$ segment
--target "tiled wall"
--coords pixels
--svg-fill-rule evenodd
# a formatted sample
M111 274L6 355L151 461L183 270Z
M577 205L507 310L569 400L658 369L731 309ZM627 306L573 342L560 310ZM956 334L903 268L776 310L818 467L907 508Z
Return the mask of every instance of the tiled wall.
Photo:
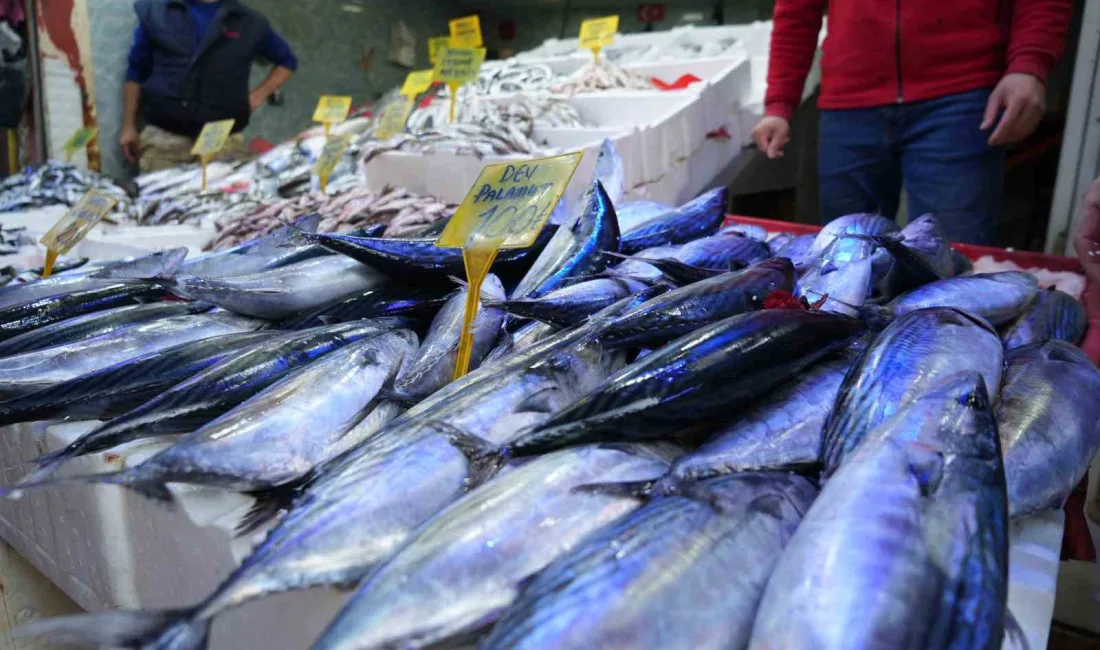
M250 6L264 13L272 23L293 45L300 61L300 71L284 89L285 103L281 106L265 106L253 119L247 134L276 141L289 137L308 124L319 94L351 94L357 103L382 94L404 79L407 70L389 62L387 56L391 24L403 19L422 43L429 36L446 32L448 19L456 14L444 0L249 0ZM121 95L127 55L136 21L129 0L88 0L97 86L97 105L101 134L103 171L119 177L127 172L117 144L121 123ZM361 67L368 45L374 48L373 64L367 71ZM428 66L425 46L420 48L418 66ZM253 76L258 82L268 70L257 67ZM357 13L346 11L348 6L363 9Z

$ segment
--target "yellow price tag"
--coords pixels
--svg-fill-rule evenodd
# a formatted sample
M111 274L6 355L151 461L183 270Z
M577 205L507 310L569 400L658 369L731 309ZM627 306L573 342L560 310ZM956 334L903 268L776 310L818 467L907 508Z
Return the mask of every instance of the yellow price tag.
M235 120L230 119L205 124L197 139L191 151L192 155L203 157L211 156L221 150L230 135L235 124Z
M410 97L415 97L420 95L429 90L434 80L435 69L424 70L411 72L407 77L401 89L401 94Z
M486 55L486 50L482 48L447 48L440 57L433 72L434 81L450 84L465 84L476 80Z
M90 143L98 134L98 127L86 127L76 130L64 146L63 150L67 160L71 160L72 156L79 150L87 147Z
M404 131L406 123L415 101L409 96L400 101L394 102L387 106L379 120L378 126L375 131L375 137L380 140L387 140Z
M327 139L325 144L315 164L314 171L320 177L321 191L326 192L328 180L341 161L350 143L350 134Z
M436 64L442 51L443 50L450 46L450 36L442 36L430 38L428 42L429 52L429 60L434 65Z
M478 48L483 46L483 41L479 16L473 15L463 17L449 21L450 37L450 45L455 47L466 48Z
M598 56L599 50L611 44L618 30L620 17L616 15L590 19L582 22L580 33L580 47L586 49L592 49Z
M352 100L351 96L333 96L325 95L320 98L316 108L312 119L316 122L321 122L327 125L340 123L346 120L350 111Z
M118 202L119 198L94 190L88 192L40 239L40 244L48 248L43 273L44 278L49 277L58 256L67 253L89 233L91 229L109 213Z
M462 248L467 276L468 288L463 328L454 375L457 380L468 372L473 346L472 326L480 304L481 287L499 250L503 248L524 248L532 245L560 199L582 158L581 152L517 163L487 165L435 244L444 248Z

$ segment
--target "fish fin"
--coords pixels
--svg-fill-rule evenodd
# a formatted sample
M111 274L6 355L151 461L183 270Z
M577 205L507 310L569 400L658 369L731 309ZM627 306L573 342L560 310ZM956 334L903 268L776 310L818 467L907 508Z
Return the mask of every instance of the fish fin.
M885 329L894 319L894 311L887 305L865 305L857 309L858 318L869 328L876 330Z
M1022 628L1018 620L1009 609L1006 608L1004 624L1005 628L1005 640L1004 647L1008 650L1031 650L1025 633Z
M51 477L41 480L20 482L13 486L0 488L0 498L20 499L25 491L54 487L94 485L99 484L122 486L132 490L151 500L166 503L172 503L174 498L166 483L158 478L143 476L134 470L124 470L120 472L66 477Z
M312 234L317 233L320 224L322 220L321 213L314 213L303 215L297 219L291 224L295 230Z
M391 401L396 402L402 406L407 407L415 406L419 401L397 391L391 388L381 388L376 395L376 399L383 401Z
M177 273L188 255L188 248L178 248L166 252L157 269L150 273L138 275L128 271L125 265L121 268L109 268L93 273L89 277L97 279L110 280L123 280L139 282L172 284Z
M245 495L252 497L255 501L251 507L238 521L234 529L234 536L238 538L248 536L254 533L289 509L301 491L302 486L310 480L310 476L293 482L268 489L250 492Z
M505 450L480 437L476 436L450 424L439 420L432 420L427 425L446 437L450 443L460 451L468 460L468 469L466 483L466 489L471 490L492 478L509 458Z
M907 443L905 451L909 462L910 471L916 479L921 489L922 494L927 495L934 493L943 477L945 462L943 452L928 445L917 442Z
M659 479L629 482L584 484L573 488L572 492L627 498L648 499L653 496L655 489L660 481Z
M623 260L630 259L632 256L616 251L600 251L601 254L607 256L611 257L617 260Z
M518 412L530 412L551 414L554 410L554 406L550 401L551 395L560 390L556 385L552 385L543 388L527 396L515 410Z
M59 617L39 620L17 627L13 636L18 639L38 638L57 644L90 647L139 647L145 650L202 650L207 647L210 619L193 620L195 609L179 609L155 611L127 610Z
M448 279L455 283L460 287L464 289L469 289L469 283L465 280L453 275L447 275Z

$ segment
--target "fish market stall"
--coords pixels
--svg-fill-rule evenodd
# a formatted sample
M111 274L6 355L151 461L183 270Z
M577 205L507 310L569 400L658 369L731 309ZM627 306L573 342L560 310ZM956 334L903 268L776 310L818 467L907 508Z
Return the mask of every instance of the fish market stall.
M900 647L940 630L999 644L1019 627L1034 647L1046 645L1064 523L1059 508L1099 447L1100 371L1077 347L1088 325L1083 307L1066 291L1041 288L1035 274L1011 270L979 273L929 214L901 228L877 215L850 215L811 235L791 226L727 220L724 188L670 206L629 197L623 153L608 139L581 178L587 189L549 222L532 224L532 247L498 250L477 299L469 296L463 251L435 246L433 223L414 237L378 237L373 219L394 221L405 205L427 212L423 197L371 193L353 234L335 234L354 211L318 209L301 196L224 228L224 249L194 256L182 247L85 265L0 288L0 534L92 615L30 623L23 634L117 646L272 650L478 645L482 647L652 647L803 647L817 634L895 634ZM470 372L454 379L467 302L480 304L470 323Z

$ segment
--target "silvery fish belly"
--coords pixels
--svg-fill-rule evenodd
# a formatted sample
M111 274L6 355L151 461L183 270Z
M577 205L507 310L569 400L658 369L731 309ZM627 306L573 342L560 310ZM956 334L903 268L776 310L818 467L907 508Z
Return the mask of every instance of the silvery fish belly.
M797 236L785 245L774 251L774 257L785 257L791 260L800 274L805 271L817 260L818 254L812 252L813 245L817 236L809 234Z
M913 399L945 379L960 372L976 371L984 378L987 392L996 397L1002 377L1003 351L999 336L985 321L955 309L927 309L908 313L878 335L849 371L825 426L822 441L822 458L827 476L833 473L873 430Z
M1011 271L949 278L925 285L899 297L884 307L869 308L868 312L873 316L889 318L901 316L916 310L936 307L955 308L984 319L994 326L1000 326L1012 321L1032 306L1038 295L1037 279L1031 273Z
M630 232L642 224L654 218L674 210L675 206L645 200L623 202L622 204L616 204L616 210L621 228L623 233Z
M671 473L684 479L699 479L736 472L782 469L812 466L819 461L823 427L852 361L852 358L821 362L787 384L774 391L742 414L733 416L729 425L713 435L699 449L676 460Z
M848 649L930 649L963 648L1000 649L1004 633L1008 570L1007 513L1003 467L1000 460L995 422L981 376L965 372L927 396L941 406L930 427L925 412L918 420L926 429L914 438L909 419L901 414L870 437L825 485L790 542L768 584L758 612L749 648ZM937 412L918 400L919 408Z
M568 327L578 324L593 314L628 296L644 290L649 284L629 277L613 277L585 281L559 288L537 299L503 301L499 306L510 314L541 321L559 327Z
M394 388L401 396L413 399L424 398L453 380L463 328L468 290L464 288L452 296L436 316L423 343L415 357L396 379ZM473 347L470 363L470 370L476 369L495 344L503 322L503 310L494 304L504 299L505 293L500 279L491 274L485 279L481 292L481 302L473 323Z
M623 234L620 251L625 254L633 254L647 248L672 244L679 244L715 234L721 226L728 203L728 193L724 187L703 194L673 211L656 217Z
M1007 350L1052 339L1062 340L1076 345L1083 338L1088 326L1087 315L1083 306L1078 300L1069 295L1053 288L1039 292L1034 305L1020 316L1004 330L1002 336Z
M817 492L802 476L782 474L743 474L706 481L700 486L713 501L677 496L659 498L593 535L546 568L530 583L480 646L486 650L528 650L614 648L666 650L721 650L744 647L748 641L759 600L776 561Z
M1051 340L1046 342L1018 348L1008 352L1006 372L997 414L1005 461L1010 511L1014 517L1049 508L1059 508L1084 475L1100 444L1100 372L1083 352L1067 342Z
M21 354L0 360L0 396L10 399L104 368L147 354L195 340L260 329L263 322L223 313L169 317L90 339Z
M835 219L829 223L816 235L814 243L810 250L810 254L817 256L822 254L836 241L847 235L876 236L897 233L900 229L895 222L880 215L870 214L852 214Z
M587 446L551 454L506 472L462 498L428 522L402 550L367 579L314 646L315 650L386 648L421 648L476 632L497 618L516 600L521 584L578 543L583 538L640 507L638 499L577 490L581 486L599 481L634 481L655 478L667 470L667 461L641 446L606 447Z
M225 309L239 314L272 320L284 319L309 311L388 282L385 276L362 264L344 256L326 256L259 273L229 278L211 279L182 276L169 286L172 290L186 297L208 301Z

